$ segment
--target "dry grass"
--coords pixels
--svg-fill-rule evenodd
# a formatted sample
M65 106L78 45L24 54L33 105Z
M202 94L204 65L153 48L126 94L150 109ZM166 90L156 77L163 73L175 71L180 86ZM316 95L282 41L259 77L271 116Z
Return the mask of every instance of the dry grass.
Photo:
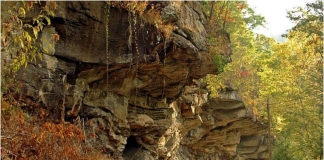
M34 160L38 159L59 160L65 159L91 160L108 159L100 151L99 149L92 146L85 141L86 135L84 135L82 129L72 124L67 122L63 124L62 123L58 124L51 122L46 122L44 118L44 112L41 111L38 115L30 116L23 112L17 101L2 98L1 111L1 159L9 159Z

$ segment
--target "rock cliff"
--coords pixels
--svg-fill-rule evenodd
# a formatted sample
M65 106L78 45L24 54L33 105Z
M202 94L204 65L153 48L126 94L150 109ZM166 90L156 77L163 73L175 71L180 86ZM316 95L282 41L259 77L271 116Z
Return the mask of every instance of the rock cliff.
M206 41L207 33L204 26L206 20L198 2L112 2L108 5L104 2L69 2L57 1L58 6L51 26L44 28L40 36L43 49L48 51L40 62L30 64L18 72L17 79L24 83L21 89L21 95L26 102L35 101L43 105L49 114L49 118L57 122L63 114L66 121L74 119L78 117L85 120L85 133L95 135L86 141L100 147L107 156L116 159L177 159L181 160L190 159L266 159L267 151L265 133L265 126L256 121L246 108L235 91L223 91L218 98L209 98L206 86L202 79L208 74L216 74L217 67L208 52ZM56 43L50 38L53 33L60 34L60 40Z

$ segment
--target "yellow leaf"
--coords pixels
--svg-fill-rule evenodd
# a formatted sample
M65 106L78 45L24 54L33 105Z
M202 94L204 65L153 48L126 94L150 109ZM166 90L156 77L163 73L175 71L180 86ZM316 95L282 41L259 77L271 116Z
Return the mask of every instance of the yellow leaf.
M22 7L19 8L19 13L20 15L25 16L26 14L25 9Z
M46 16L43 17L46 19L47 23L47 25L51 25L51 21L50 18L49 18Z
M24 48L25 47L22 39L20 39L21 48Z
M33 26L29 24L24 24L24 27L28 28L32 28Z
M34 35L37 40L38 34L38 27L34 27L33 30Z

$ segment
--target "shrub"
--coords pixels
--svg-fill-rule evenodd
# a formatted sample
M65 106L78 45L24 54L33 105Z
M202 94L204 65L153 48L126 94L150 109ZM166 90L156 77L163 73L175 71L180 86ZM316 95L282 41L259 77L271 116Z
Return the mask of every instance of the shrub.
M42 118L46 116L44 111L40 110L39 114L31 117L22 110L17 101L7 98L2 98L1 133L1 140L2 144L1 149L1 159L44 159L53 160L70 159L91 160L108 159L99 151L101 150L92 146L85 141L86 136L81 128L68 122L57 124L51 122L47 122Z

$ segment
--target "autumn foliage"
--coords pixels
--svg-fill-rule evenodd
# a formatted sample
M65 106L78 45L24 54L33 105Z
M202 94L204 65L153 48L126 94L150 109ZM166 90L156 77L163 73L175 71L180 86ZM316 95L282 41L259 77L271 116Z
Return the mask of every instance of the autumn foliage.
M323 1L316 0L314 3L306 3L306 7L298 7L288 13L287 17L297 25L291 29L284 35L287 39L283 42L279 42L274 39L261 34L255 34L251 29L262 25L263 18L255 14L254 11L242 2L231 2L227 1L215 3L215 8L224 6L230 8L232 13L227 15L233 15L236 21L228 21L221 17L219 24L223 23L227 32L230 33L232 55L231 57L233 61L225 66L223 72L218 75L208 75L206 79L211 92L210 96L217 97L218 91L225 88L230 84L239 94L243 98L244 103L252 114L264 124L271 122L271 133L274 138L272 151L274 159L287 159L291 160L310 159L323 159L323 121L323 28ZM270 99L270 119L266 118L268 113L265 100ZM217 9L211 13L217 13L221 12Z
M46 113L40 108L34 108L38 110L36 115L30 116L22 110L18 102L8 98L2 98L2 104L1 109L2 113L1 118L1 159L16 159L27 160L42 159L55 160L68 159L72 160L76 159L81 160L91 160L106 159L103 154L100 153L100 149L94 147L87 143L87 138L82 129L79 123L72 124L67 122L58 124L45 121Z

